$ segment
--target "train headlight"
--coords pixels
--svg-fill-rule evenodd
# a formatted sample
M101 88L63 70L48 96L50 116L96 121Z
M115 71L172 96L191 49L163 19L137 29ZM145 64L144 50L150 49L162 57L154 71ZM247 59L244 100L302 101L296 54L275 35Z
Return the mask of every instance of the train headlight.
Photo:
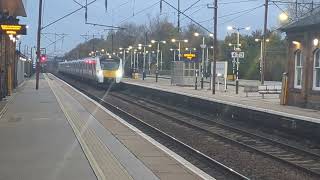
M122 69L120 69L116 71L116 77L119 77L117 78L122 77L123 73Z
M101 78L103 75L103 70L98 70L98 74Z

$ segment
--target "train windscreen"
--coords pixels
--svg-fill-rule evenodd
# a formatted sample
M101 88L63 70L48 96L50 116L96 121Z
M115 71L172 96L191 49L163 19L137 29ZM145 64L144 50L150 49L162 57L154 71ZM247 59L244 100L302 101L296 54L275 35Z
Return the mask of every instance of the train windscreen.
M119 67L119 60L109 59L105 59L101 58L100 62L101 66L101 69L106 70L117 70Z

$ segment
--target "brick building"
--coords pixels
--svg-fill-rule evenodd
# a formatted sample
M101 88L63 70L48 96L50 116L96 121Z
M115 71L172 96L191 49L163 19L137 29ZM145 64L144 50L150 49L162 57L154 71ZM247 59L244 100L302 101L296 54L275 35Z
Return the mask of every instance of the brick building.
M311 14L297 21L287 25L280 30L285 31L287 35L288 45L288 60L287 67L286 71L288 72L288 90L287 95L288 105L291 105L309 108L320 109L320 39L320 11Z
M17 85L17 67L19 58L17 58L16 47L16 40L14 35L10 36L4 32L0 32L0 99L8 95L11 95L12 91ZM14 25L19 23L19 19L16 18L19 16L25 17L26 15L23 2L22 0L0 0L0 24L3 25L9 24L10 25Z

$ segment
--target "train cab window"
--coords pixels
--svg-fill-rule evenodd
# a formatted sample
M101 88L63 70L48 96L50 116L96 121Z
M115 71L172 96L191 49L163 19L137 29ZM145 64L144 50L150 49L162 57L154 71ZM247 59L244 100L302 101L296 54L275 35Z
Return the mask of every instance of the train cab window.
M102 57L100 61L101 69L106 70L117 70L119 67L120 60L119 62L119 60L111 59L104 58Z

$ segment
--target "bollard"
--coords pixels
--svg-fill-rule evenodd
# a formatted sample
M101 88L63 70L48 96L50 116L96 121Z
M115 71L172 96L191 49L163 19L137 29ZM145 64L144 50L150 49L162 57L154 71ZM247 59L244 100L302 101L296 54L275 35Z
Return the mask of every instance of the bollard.
M196 74L194 75L196 75L195 84L195 90L197 90L197 86L198 76L198 70L196 70Z
M236 83L236 94L238 94L239 90L239 80L237 78Z
M145 80L146 72L145 74L145 70L144 72L143 70L142 79Z
M201 89L205 88L204 87L204 79L203 74L202 72L201 83Z
M158 82L158 70L156 70L156 82Z

